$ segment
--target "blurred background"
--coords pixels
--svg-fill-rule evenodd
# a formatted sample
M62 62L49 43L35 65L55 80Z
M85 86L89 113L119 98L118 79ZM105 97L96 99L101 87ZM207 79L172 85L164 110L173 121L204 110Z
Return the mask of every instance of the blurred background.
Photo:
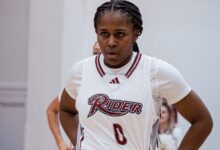
M46 109L52 99L62 91L68 70L73 63L92 54L92 47L96 37L93 25L93 17L97 7L107 0L64 0L60 1L48 0L0 0L0 150L49 150L56 149L56 145L48 126L46 114ZM176 67L182 74L186 80L191 86L200 96L211 112L214 122L214 127L210 136L201 148L201 150L213 150L220 144L216 142L220 139L220 110L219 108L220 102L218 93L220 88L220 8L220 0L131 0L139 7L143 16L144 26L144 30L142 35L138 40L138 44L142 53L152 56L158 57L167 61ZM181 116L179 120L179 125L185 133L189 125Z

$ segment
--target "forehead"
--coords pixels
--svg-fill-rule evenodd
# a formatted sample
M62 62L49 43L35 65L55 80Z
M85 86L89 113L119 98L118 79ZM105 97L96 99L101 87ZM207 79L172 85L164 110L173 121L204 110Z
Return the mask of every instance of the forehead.
M126 13L124 13L119 10L115 10L113 11L109 10L104 12L103 13L98 20L97 25L98 29L106 29L110 28L125 29L132 29L133 27L133 25L130 18L128 17Z
M161 111L167 111L167 108L166 107L162 105L161 107Z

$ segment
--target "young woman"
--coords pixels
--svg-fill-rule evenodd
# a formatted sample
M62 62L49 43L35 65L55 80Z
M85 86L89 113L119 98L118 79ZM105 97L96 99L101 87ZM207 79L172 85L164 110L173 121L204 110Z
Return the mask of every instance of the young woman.
M176 119L178 118L176 118L174 109L168 104L166 100L164 100L161 107L160 112L160 116L159 123L160 121L159 130L159 136L161 144L160 150L177 150L180 143L180 141L182 134L181 130L178 126L177 128Z
M63 128L74 145L83 150L117 150L121 149L126 150L154 150L157 145L160 106L162 102L162 97L166 98L171 105L172 103L182 116L191 123L191 126L180 144L179 150L198 150L211 131L212 127L212 120L209 112L203 102L184 80L178 71L173 67L164 61L134 52L133 51L136 41L143 31L141 14L137 6L130 2L122 0L118 0L104 3L97 8L94 19L94 24L97 37L102 53L98 55L87 58L73 65L70 71L65 88L62 94L60 110L60 118ZM79 121L83 128L81 139L77 139L77 130Z
M101 50L97 41L96 41L93 46L93 55L97 55L97 54L101 53Z

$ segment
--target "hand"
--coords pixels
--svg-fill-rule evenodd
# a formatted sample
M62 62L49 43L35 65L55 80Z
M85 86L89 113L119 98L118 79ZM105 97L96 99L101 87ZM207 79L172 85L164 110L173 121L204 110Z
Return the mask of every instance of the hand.
M75 146L74 148L68 150L76 150Z
M58 150L72 150L70 146L71 145L68 145L64 143L60 143L58 146Z
M76 150L76 148L74 147L69 146L71 147L66 150Z

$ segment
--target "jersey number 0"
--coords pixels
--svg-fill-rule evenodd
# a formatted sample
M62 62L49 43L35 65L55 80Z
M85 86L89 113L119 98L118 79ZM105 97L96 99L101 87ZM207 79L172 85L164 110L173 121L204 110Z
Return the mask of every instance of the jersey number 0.
M127 140L125 136L124 135L122 128L119 124L113 124L114 131L116 140L118 144L123 145L125 145L127 142ZM120 136L121 134L121 138Z

